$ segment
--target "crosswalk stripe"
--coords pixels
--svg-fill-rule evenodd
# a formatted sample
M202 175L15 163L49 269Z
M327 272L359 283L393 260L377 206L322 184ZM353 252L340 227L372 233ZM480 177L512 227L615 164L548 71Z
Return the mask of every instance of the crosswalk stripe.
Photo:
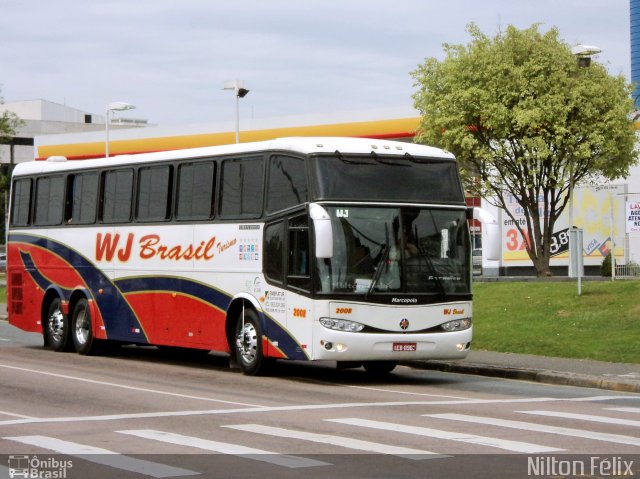
M607 410L623 412L627 412L640 414L640 408L634 407L616 407L612 408L604 408Z
M115 432L167 443L192 447L217 453L233 455L254 460L265 462L289 468L300 468L331 465L330 463L289 455L272 452L229 443L215 441L173 433L148 429L141 430L123 430Z
M108 450L87 445L66 441L51 437L38 435L25 436L3 437L5 439L54 451L58 453L76 457L86 461L108 466L157 478L198 475L201 473L193 471L144 460L134 458Z
M423 416L442 419L459 421L517 429L547 433L566 436L583 438L600 441L631 445L640 446L640 438L629 436L577 429L546 425L535 423L474 416L459 414L434 414Z
M333 445L347 448L376 453L394 455L414 460L430 459L448 457L429 451L407 448L391 445L325 434L319 434L261 425L255 424L244 424L240 425L228 425L223 427L254 433L286 438L301 440Z
M325 419L325 421L384 430L396 433L398 432L441 439L463 442L498 448L515 452L526 453L542 453L559 451L563 450L529 443L501 439L497 438L445 431L430 428L414 426L355 418L343 418L341 419Z
M575 419L592 422L640 427L640 421L636 420L631 420L616 418L573 413L542 410L532 410L530 411L516 411L519 413L551 417L558 417L570 419Z

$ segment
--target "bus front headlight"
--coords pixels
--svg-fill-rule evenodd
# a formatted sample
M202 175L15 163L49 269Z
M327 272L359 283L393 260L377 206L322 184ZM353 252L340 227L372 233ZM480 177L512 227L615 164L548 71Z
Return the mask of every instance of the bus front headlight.
M363 330L365 326L362 324L357 322L340 319L326 318L320 318L320 323L325 327L329 329L340 331L351 332L359 332Z
M471 318L465 318L463 319L458 319L454 320L441 324L441 328L446 332L451 332L462 331L470 328L472 324Z

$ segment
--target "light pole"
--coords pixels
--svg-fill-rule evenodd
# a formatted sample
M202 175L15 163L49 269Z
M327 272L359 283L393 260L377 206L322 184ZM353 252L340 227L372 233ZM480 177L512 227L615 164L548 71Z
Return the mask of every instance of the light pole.
M239 80L232 80L228 81L225 81L223 88L225 90L232 90L235 92L236 104L236 114L235 123L236 121L235 137L236 143L239 143L239 99L245 97L249 92L249 90L244 88L244 83Z
M123 111L128 110L135 109L135 106L128 103L122 102L114 102L110 103L106 106L105 125L105 136L106 134L105 143L105 158L109 158L109 129L110 119L112 115L111 112L116 111Z
M581 228L577 228L574 224L574 170L573 159L571 159L569 165L569 172L570 176L569 181L569 255L568 276L572 278L576 276L578 284L578 295L580 296L582 292L583 258L583 232ZM591 45L584 45L580 44L572 47L571 52L576 57L579 68L588 68L591 63L591 57L602 52L601 48Z

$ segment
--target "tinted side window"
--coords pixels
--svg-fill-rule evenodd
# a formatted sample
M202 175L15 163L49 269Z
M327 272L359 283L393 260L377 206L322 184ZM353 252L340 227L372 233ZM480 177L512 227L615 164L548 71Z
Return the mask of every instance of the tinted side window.
M309 232L307 216L303 215L290 219L288 223L288 249L289 255L288 262L287 283L292 286L306 290L310 290L309 249Z
M181 164L178 169L176 218L180 220L195 220L210 219L213 215L213 206L215 178L215 164L209 161L186 164Z
M222 182L221 215L226 217L247 218L260 217L262 210L262 205L264 176L263 159L225 160L222 165Z
M72 204L70 216L67 221L74 224L91 224L95 222L96 218L99 183L99 177L98 173L86 173L74 175L70 180L69 184L72 191L69 193L72 199Z
M307 181L305 163L304 159L282 156L274 156L270 158L269 167L269 187L267 195L267 208L268 212L274 212L307 202Z
M27 226L29 223L29 217L31 201L31 189L32 179L19 179L14 182L13 187L13 192L11 216L11 224L15 226Z
M265 229L264 262L265 275L272 280L282 283L284 279L283 257L284 245L284 224L280 222L274 224L268 225Z
M57 225L62 222L62 216L64 208L64 195L65 183L63 175L58 177L40 178L36 180L36 199L34 224L38 225L45 226Z
M139 169L138 185L137 208L137 218L142 221L160 221L165 220L169 217L170 211L171 170L169 165L163 166L143 168Z
M129 222L131 218L131 206L133 179L133 169L108 171L104 173L103 197L102 210L102 220L106 223Z

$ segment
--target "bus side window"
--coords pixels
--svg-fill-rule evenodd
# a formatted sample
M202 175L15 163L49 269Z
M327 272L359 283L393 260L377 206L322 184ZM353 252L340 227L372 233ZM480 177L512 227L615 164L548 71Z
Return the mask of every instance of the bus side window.
M267 211L271 213L283 210L298 205L305 203L307 200L307 185L305 163L303 159L292 157L277 155L271 157L269 161L269 185L267 193Z
M284 258L284 222L278 222L265 227L264 253L263 257L265 274L268 279L280 283L284 283L284 270L283 266Z
M98 202L99 176L97 172L88 172L68 176L65 209L65 223L70 224L91 224L95 223Z
M220 215L226 218L257 218L261 216L262 212L263 191L264 185L264 162L262 158L247 158L243 159L224 160L222 164L221 198Z
M13 193L11 213L11 225L16 226L28 226L30 221L31 193L32 180L27 178L14 181L13 188Z
M167 165L160 166L140 168L138 174L138 188L136 214L138 221L165 221L170 217L171 209L171 189L172 183L171 179L172 173L171 167Z
M133 169L118 170L107 171L103 174L102 203L102 211L101 218L104 223L125 223L131 221L131 204L133 188Z
M176 220L205 220L213 217L214 207L215 163L211 161L205 161L203 162L180 164L178 168L178 175L176 197Z
M36 182L36 199L34 218L34 224L42 226L52 226L61 224L64 210L64 201L65 179L63 176L48 177L38 178Z
M309 251L309 233L308 220L306 215L302 215L290 219L288 223L288 248L289 252L288 263L288 273L287 284L294 287L309 290L310 286Z

